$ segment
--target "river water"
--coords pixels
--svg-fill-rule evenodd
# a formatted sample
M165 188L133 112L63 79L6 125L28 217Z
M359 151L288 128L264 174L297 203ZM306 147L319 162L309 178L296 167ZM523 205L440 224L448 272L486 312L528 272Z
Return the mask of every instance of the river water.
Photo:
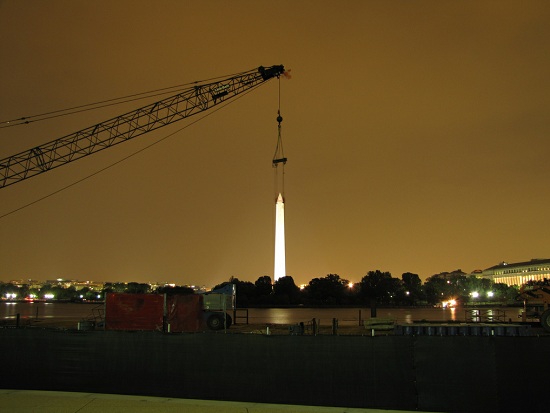
M21 320L44 319L53 320L58 319L62 320L74 319L76 323L81 320L90 317L94 308L103 305L98 303L93 304L89 303L84 304L74 303L31 302L0 302L0 320L15 320L19 313Z
M450 321L458 322L477 321L486 321L492 319L492 321L519 321L522 308L516 307L475 309L458 307L454 308L437 308L428 307L424 308L376 308L376 314L377 318L386 318L394 320L400 324L410 324L414 322L427 321L445 322ZM361 321L371 317L371 308L266 308L264 309L248 309L249 323L254 324L272 323L289 325L312 320L314 318L323 325L331 324L335 317L340 325L359 325Z
M424 307L422 308L376 308L376 314L378 318L388 318L396 321L400 324L408 324L425 320L439 322L452 321L456 322L479 321L484 321L492 316L493 321L520 321L522 307L505 307L476 309L459 307L455 308L442 308ZM358 325L361 321L371 317L371 308L250 308L248 312L248 324L281 324L288 325L310 321L314 318L323 325L329 325L335 317L340 325ZM58 320L74 320L75 326L78 321L91 317L94 309L104 306L100 304L84 303L9 302L0 302L0 321L15 320L18 314L21 320L46 319L53 321ZM238 310L238 316L244 316L246 311ZM237 323L245 323L244 318L237 318ZM479 316L481 319L471 319Z

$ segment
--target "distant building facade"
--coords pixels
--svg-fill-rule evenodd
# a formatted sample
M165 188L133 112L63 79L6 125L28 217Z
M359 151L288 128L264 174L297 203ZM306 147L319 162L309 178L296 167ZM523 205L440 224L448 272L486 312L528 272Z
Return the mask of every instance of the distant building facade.
M550 279L550 259L534 259L525 262L511 263L504 262L484 270L483 269L482 276L490 279L495 283L503 283L509 286L515 285L520 286L530 281L541 281L545 279Z

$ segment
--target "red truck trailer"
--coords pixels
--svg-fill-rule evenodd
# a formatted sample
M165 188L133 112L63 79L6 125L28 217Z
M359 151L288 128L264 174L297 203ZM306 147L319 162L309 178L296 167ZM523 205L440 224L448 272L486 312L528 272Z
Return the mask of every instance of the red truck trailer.
M235 310L235 285L230 284L217 290L202 294L143 294L111 293L107 294L105 302L104 324L105 330L148 331L178 332L195 332L207 329L214 330L219 330L230 327L232 323L232 317L226 312Z

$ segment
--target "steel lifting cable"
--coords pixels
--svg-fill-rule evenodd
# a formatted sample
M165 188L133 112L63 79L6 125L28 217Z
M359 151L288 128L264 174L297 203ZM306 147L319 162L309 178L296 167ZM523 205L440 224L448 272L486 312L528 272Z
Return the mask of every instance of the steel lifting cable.
M280 192L284 198L284 166L287 160L284 156L284 152L282 143L281 132L281 123L283 119L280 113L281 99L281 80L279 76L278 99L278 114L277 118L278 126L278 138L275 152L272 165L275 169L275 194L276 200ZM278 173L278 163L282 163L281 191L279 191L278 182L279 184Z
M285 167L286 159L284 157L284 153L281 135L281 123L283 119L280 113L281 99L281 79L279 76L278 81L278 92L279 96L278 115L277 119L278 123L278 145L280 145L281 154L283 158L282 167L282 172L281 183L282 185L281 192L284 200L285 195L284 190Z
M137 93L124 96L76 106L71 107L18 118L9 120L0 121L0 129L24 125L32 123L74 114L98 109L144 99L147 99L172 93L176 93L187 90L192 85L206 84L227 76L219 76L200 81L196 81L168 87L161 88L144 92ZM240 76L248 72L244 71L228 76L232 78Z
M274 169L274 196L275 202L277 202L278 194L278 165L276 162L279 146L279 132L278 134L278 138L272 162L272 166ZM278 87L278 118L280 115L280 98L281 100L280 91L280 80L279 78ZM278 127L278 133L280 130L280 123Z
M274 169L274 173L273 190L274 197L275 203L277 202L278 194L278 169L276 165L277 164L272 164L272 165Z
M0 215L0 220L6 217L29 207L35 204L51 197L91 178L110 169L115 166L134 157L139 154L164 141L182 131L219 111L232 104L253 91L253 90L259 86L256 85L251 89L242 93L242 94L218 107L213 109L209 112L189 123L177 130L156 140L144 147L133 152L119 160L114 162L99 170L85 176L63 187L25 204L12 210Z
M150 94L157 91L144 92L117 98L110 99L93 103L76 106L69 108L51 111L40 114L28 116L6 121L0 122L0 128L6 128L24 125L79 113L103 108L154 97L160 96L171 93L176 93L182 89L172 89L178 86L174 86L167 91L160 92L165 89L158 89L156 94Z

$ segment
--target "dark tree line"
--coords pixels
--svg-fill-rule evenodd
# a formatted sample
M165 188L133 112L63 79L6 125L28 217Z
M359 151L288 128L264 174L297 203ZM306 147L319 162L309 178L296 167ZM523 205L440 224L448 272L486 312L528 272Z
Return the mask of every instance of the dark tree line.
M245 307L275 305L300 305L323 306L356 305L366 306L377 305L397 306L434 305L452 299L461 302L495 303L512 302L517 297L518 291L516 287L510 287L505 284L496 284L488 280L457 271L439 274L429 277L424 284L418 275L409 272L402 274L401 278L394 278L390 272L370 271L355 285L335 274L329 274L322 278L315 278L302 288L297 287L291 276L281 278L272 283L270 276L262 276L254 283L233 277L228 282L237 285L237 307ZM214 288L222 286L228 283L222 283Z
M309 283L301 288L297 286L291 276L283 277L273 282L269 276L262 276L253 283L249 281L242 281L234 277L214 288L220 287L228 283L237 284L237 306L243 308L257 306L282 306L295 305L318 306L333 306L350 305L365 306L378 305L395 306L434 305L446 300L453 299L463 303L472 302L490 302L501 303L514 301L518 294L518 289L504 284L494 284L488 279L466 274L459 270L448 273L437 274L430 277L423 283L417 274L407 272L397 279L389 273L378 270L368 272L359 283L353 284L336 274L329 274L325 277L312 279ZM0 283L0 296L6 298L13 294L20 298L33 295L42 298L46 293L60 300L103 300L106 293L146 293L191 294L195 292L190 288L182 286L168 286L151 289L150 284L131 282L129 283L105 283L102 291L91 290L88 286L78 290L73 287L64 288L60 286L47 284L38 289L32 289L26 286L19 287L8 283Z
M149 284L133 282L125 283L105 283L103 287L100 291L88 287L84 287L77 290L74 286L65 287L60 285L50 284L45 284L38 288L31 288L26 285L19 286L9 283L4 283L0 282L0 297L10 299L10 298L17 299L31 298L44 299L52 299L64 301L102 301L107 293L120 293L143 294L156 293L179 294L194 294L194 289L183 286L166 286L153 289Z

